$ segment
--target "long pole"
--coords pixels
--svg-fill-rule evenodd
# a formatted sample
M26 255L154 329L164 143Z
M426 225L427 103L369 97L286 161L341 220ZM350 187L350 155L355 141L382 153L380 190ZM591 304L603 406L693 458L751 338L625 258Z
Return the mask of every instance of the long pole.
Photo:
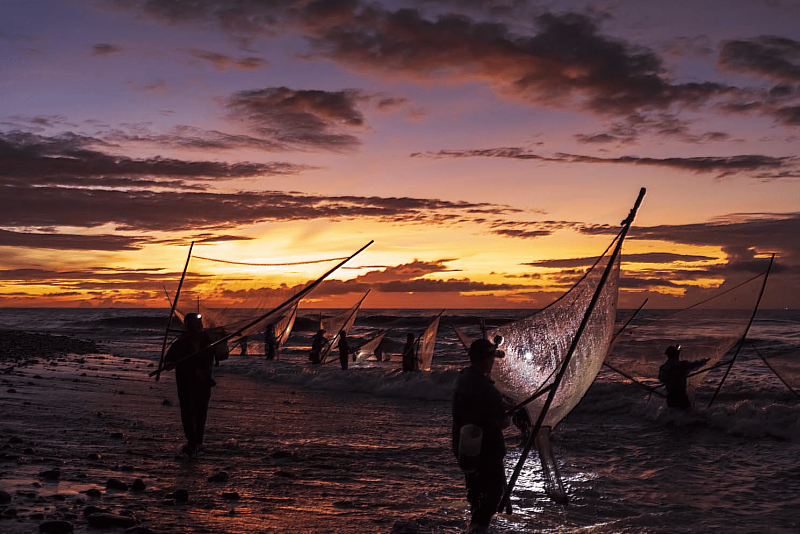
M357 314L364 300L372 289L368 289L364 296L360 300L349 315L336 335L331 339L321 357L321 364L324 364L332 362L337 360L330 360L330 362L326 361L327 358L333 348L334 343L336 343L341 336L342 332L346 332L345 328L355 314Z
M766 271L760 292L754 308L747 326L727 369L708 405L707 408L711 407L731 369L745 341L746 337L753 322L764 293L764 292L769 275L774 262L775 254L773 253L771 257L770 262Z
M182 274L180 280L175 297L172 301L171 308L163 341L159 363L157 370L155 380L159 382L160 376L160 372L164 364L164 360L166 352L166 346L168 339L172 318L174 314L188 267L192 252L194 241L192 241L190 247Z
M599 298L604 285L618 257L624 240L634 219L643 198L646 192L646 188L641 188L636 201L628 216L623 222L623 228L615 247L577 331L567 354L555 379L535 424L529 436L509 482L502 502L499 509L507 509L510 502L510 496L537 435L541 428L548 411L579 342Z
M226 343L231 339L242 334L247 329L257 324L266 318L290 306L304 297L314 289L331 274L347 262L353 258L372 244L374 240L371 241L329 270L316 280L278 306L267 312L241 327L234 332L225 336L203 348L196 353L191 354L172 363L177 364L196 355L198 353L216 346L222 343ZM164 369L160 365L158 369L150 373L149 376L153 376L159 373Z

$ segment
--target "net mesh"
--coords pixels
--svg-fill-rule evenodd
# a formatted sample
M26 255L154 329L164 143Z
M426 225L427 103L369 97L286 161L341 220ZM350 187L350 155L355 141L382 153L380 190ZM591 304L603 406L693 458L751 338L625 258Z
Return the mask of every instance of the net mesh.
M320 326L328 333L334 333L327 342L322 352L321 361L325 361L334 347L336 347L342 332L346 334L351 330L356 320L359 311L369 291L362 297L352 308L333 316L320 319Z
M554 303L532 315L492 330L488 334L489 340L498 335L504 337L500 348L505 351L505 358L496 360L492 375L501 393L519 403L552 383L565 358L610 258L609 247L603 255L574 287ZM617 257L574 353L569 363L556 394L543 422L543 426L554 427L581 399L595 378L603 362L612 336L616 314L619 279L619 257ZM525 406L532 421L538 418L546 396L542 395Z
M363 342L359 347L354 350L355 363L362 363L370 357L375 355L375 351L384 339L389 330L381 330L378 334Z
M419 364L419 369L423 371L430 371L432 363L433 355L440 321L443 311L435 317L419 338L417 357Z
M708 360L698 372L692 373L687 380L687 393L693 401L696 389L714 365L722 363L727 354L730 358L744 335L757 302L766 273L747 279L727 282L711 296L696 300L694 304L679 310L642 310L619 335L607 360L610 365L639 382L660 387L658 380L659 368L666 360L666 347L681 345L680 359L689 361Z

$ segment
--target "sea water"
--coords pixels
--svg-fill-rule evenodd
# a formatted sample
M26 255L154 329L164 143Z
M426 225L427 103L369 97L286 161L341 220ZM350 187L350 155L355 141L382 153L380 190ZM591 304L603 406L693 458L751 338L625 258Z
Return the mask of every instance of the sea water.
M277 361L265 361L262 342L251 340L246 357L232 346L230 358L217 368L218 390L213 395L209 420L209 448L233 463L260 460L278 468L287 485L260 476L258 469L239 481L241 489L269 520L253 531L253 515L240 514L241 530L228 524L228 531L301 532L408 532L453 533L463 531L468 515L462 477L450 447L450 397L457 374L467 363L466 352L449 326L454 325L477 338L481 319L490 328L527 315L531 310L448 310L442 318L431 373L399 373L400 355L407 331L419 335L439 310L362 310L350 337L352 345L382 329L390 328L384 353L390 361L369 361L342 372L335 356L328 365L310 366L307 353L320 316L332 315L336 311L301 309L292 335ZM661 398L608 371L602 371L582 401L552 432L553 447L570 503L558 505L547 498L537 455L529 456L512 496L513 515L498 514L492 523L495 532L673 533L677 532L800 533L800 402L747 345L741 351L713 406L707 407L725 369L712 371L697 391L695 408L686 414L666 408ZM168 309L0 309L0 327L64 334L98 341L110 355L158 360ZM759 312L747 337L766 358L776 354L800 361L800 311L765 310ZM508 429L506 468L510 474L520 455L518 431ZM252 388L248 405L236 405L226 393L226 380L238 388ZM693 328L726 332L724 314L709 312L708 321ZM258 397L265 387L284 400L267 404ZM679 338L681 333L656 331L652 339ZM198 518L198 531L215 532L213 525L201 526L209 519Z

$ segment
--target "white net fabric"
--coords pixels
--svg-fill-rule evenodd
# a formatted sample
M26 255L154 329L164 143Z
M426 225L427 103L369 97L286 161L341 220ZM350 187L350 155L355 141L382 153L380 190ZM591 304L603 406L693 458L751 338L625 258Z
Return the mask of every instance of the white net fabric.
M606 253L591 269L580 282L553 304L528 317L497 328L488 333L489 340L500 334L504 338L500 348L505 351L505 358L496 360L492 375L500 392L517 402L527 399L544 387L552 383L565 358L609 260L610 254ZM598 300L581 337L542 425L553 427L580 401L600 370L612 337L616 314L619 279L619 256L602 289ZM545 401L546 394L525 405L532 421L536 420Z
M442 312L435 317L420 337L419 341L417 357L419 364L419 369L423 371L430 371L432 362L435 345L441 316L445 312Z
M337 345L342 332L346 334L352 329L358 315L359 310L369 291L356 304L346 311L331 317L321 319L320 323L322 328L329 334L333 333L322 352L321 359L324 362L331 352Z
M375 354L375 350L382 342L389 330L383 330L371 338L363 342L358 348L354 350L355 363L360 363L366 360Z

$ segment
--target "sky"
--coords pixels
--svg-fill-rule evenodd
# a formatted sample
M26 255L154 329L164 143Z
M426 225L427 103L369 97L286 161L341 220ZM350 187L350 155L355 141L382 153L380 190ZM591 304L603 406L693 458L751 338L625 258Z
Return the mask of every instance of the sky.
M226 279L226 292L202 297L242 306L246 295L273 301L292 293L371 240L375 242L324 283L303 303L313 307L349 307L371 288L365 308L535 308L547 304L573 284L616 235L642 187L648 189L622 252L620 306L679 307L762 272L776 255L761 307L800 309L800 0L604 1L426 0L371 2L359 0L0 0L0 306L165 307L176 290L191 242L195 242L186 280L186 292L203 293L203 280Z

